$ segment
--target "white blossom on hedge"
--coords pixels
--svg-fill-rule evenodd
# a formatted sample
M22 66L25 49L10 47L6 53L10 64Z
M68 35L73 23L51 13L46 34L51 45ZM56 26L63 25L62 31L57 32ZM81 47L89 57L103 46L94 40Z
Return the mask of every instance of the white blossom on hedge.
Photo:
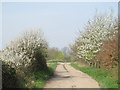
M44 48L42 49L47 48L47 43L44 38L43 33L42 34L41 30L37 29L38 30L34 30L28 31L24 33L18 38L10 42L8 46L0 53L0 56L1 60L10 65L12 65L12 67L17 67L21 65L25 66L30 65L28 64L32 61L30 60L35 60L34 55L34 54L36 50L37 49Z
M96 14L94 18L92 19L94 20L89 21L87 25L85 27L86 32L82 33L83 34L79 34L82 36L78 36L80 37L76 40L75 45L77 48L77 54L76 56L82 60L93 60L96 54L99 52L100 48L103 44L102 42L105 40L110 39L112 39L115 35L115 33L118 33L117 27L118 29L117 23L117 19L113 17L112 13L110 14L106 14L104 15L100 14ZM110 35L111 34L113 35Z

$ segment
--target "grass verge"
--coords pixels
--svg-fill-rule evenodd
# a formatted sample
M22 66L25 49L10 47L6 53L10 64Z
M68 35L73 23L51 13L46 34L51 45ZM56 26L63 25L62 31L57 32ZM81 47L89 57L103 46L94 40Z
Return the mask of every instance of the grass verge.
M54 74L54 72L57 66L57 64L53 64L49 66L47 70L45 70L33 73L30 77L27 77L29 81L28 82L26 87L29 88L43 88L47 80L51 78Z
M117 81L118 83L117 77L115 78L111 76L111 72L106 70L102 68L98 68L88 67L80 67L76 64L71 64L71 66L78 70L79 70L89 75L95 79L99 84L101 88L118 88L118 86Z
M53 63L62 62L60 63L68 62L72 62L69 60L54 60L52 61L47 61L47 63Z
M47 63L54 63L61 62L65 62L63 61L58 60L55 60L51 61L47 61Z

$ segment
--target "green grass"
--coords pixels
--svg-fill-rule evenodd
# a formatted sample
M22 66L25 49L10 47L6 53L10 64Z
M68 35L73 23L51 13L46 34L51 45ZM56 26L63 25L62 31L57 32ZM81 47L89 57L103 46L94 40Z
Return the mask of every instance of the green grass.
M47 61L47 63L51 63L60 62L65 62L63 61L58 60L55 60L51 61Z
M99 84L101 88L118 88L118 83L117 85L118 80L117 79L117 75L112 77L111 75L111 71L112 70L108 71L102 68L98 68L88 67L80 67L76 64L71 64L71 66L78 70L79 70L89 75L95 79Z
M51 78L54 74L54 70L56 69L57 64L53 64L49 66L48 69L49 70L43 71L42 71L35 73L36 78L35 76L36 80L37 79L36 83L35 88L43 88L47 80Z
M51 78L52 76L53 78L54 73L55 68L56 69L57 64L53 64L49 66L47 70L41 71L36 72L31 75L30 77L26 77L29 79L29 82L27 83L27 85L28 83L27 88L43 88L47 80Z
M55 63L60 62L62 63L67 62L72 62L69 60L54 60L52 61L47 61L47 63L54 63L57 62Z

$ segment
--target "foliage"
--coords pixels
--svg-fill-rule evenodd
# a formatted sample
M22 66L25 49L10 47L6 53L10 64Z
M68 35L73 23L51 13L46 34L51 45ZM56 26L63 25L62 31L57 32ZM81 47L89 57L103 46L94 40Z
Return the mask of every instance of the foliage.
M59 49L55 48L48 48L48 60L55 59L59 59L63 60L64 59L64 55Z
M71 59L71 54L70 56L71 52L70 48L66 47L63 47L65 48L61 48L63 49L61 50L64 55L64 60L66 61L70 61Z
M103 15L98 13L97 12L93 19L94 20L89 20L84 29L85 29L85 32L81 33L80 34L80 35L75 42L71 47L72 51L72 55L76 58L78 58L78 60L85 60L89 65L94 64L92 65L100 64L101 62L100 58L96 58L97 54L102 51L104 51L105 47L105 42L109 42L110 43L106 45L108 45L113 42L110 42L110 40L114 40L113 39L116 35L118 32L117 19L114 17L113 16L112 11L109 15L109 13L107 14L103 14ZM114 44L112 48L107 48L107 50L112 50L114 46ZM108 53L103 54L105 55ZM118 48L114 49L117 50L117 49ZM115 44L117 44L116 42ZM102 53L101 54L102 56Z
M95 59L100 60L103 62L103 67L108 68L106 69L110 69L117 66L118 64L118 38L117 33L114 38L110 40L104 41L104 43L102 47L101 48L101 49L97 54Z
M3 66L2 64L2 74L3 78L2 79L3 83L2 84L2 88L8 88L13 87L14 88L19 87L17 75L15 69L11 67L11 66L6 64L3 62L2 61Z
M118 81L118 79L117 76L118 78L117 73L115 79L114 76L111 76L111 73L113 73L102 68L98 69L100 68L86 67L80 67L76 64L71 64L71 66L85 73L86 73L92 77L97 81L99 82L97 83L99 83L101 88L118 88L118 83L117 85ZM113 71L118 71L114 69Z
M16 39L17 40L11 41L11 42L2 52L1 59L10 65L13 65L11 66L17 68L21 65L25 67L30 65L32 61L34 61L38 59L37 56L38 54L44 57L45 55L42 54L44 53L42 49L44 49L44 52L46 47L47 47L47 44L42 35L41 31L39 30L33 30L28 32L27 32L23 34L23 35ZM43 62L45 62L45 60L43 61L41 59L41 63L43 63L44 66L45 64Z
M64 54L63 53L59 53L55 58L57 59L64 60Z
M27 88L28 86L29 88L32 84L33 86L31 87L37 88L43 88L45 84L46 80L47 80L53 76L54 74L54 70L56 69L57 65L58 64L53 64L49 66L48 69L40 71L38 71L33 74L34 78L35 79L31 80L35 83L33 84L34 83L28 84ZM30 77L31 77L31 76L30 75ZM33 80L34 80L35 81L33 81Z
M12 77L13 80L12 81L15 81L16 83L16 78L19 78L19 80L24 80L22 81L26 80L24 81L28 80L24 77L28 74L31 74L31 72L34 72L42 70L47 69L46 60L46 55L47 43L44 38L43 35L43 33L39 30L34 30L26 32L23 35L16 39L17 40L11 41L11 42L0 54L0 61L1 59L4 63L3 64L3 68L2 72L5 72L2 74L5 74L6 76L3 75L3 81L2 81L4 85L4 87L10 86L9 85L11 82L11 80L12 79L7 79L8 81L8 83L6 83L6 79L4 78L9 77L7 78ZM17 87L16 84L13 84L9 87Z

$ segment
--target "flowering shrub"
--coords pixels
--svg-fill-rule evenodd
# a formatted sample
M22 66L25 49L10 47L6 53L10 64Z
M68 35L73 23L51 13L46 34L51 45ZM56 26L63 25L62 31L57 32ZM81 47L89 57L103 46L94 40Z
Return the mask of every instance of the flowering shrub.
M0 54L0 59L4 62L3 67L7 67L8 68L4 68L3 71L4 72L6 73L6 71L10 73L9 74L11 74L11 77L15 74L17 77L16 73L19 74L19 72L23 72L25 74L29 74L25 72L31 72L39 70L47 69L46 60L46 55L47 43L44 38L43 35L43 33L39 30L32 30L27 32L26 32L21 36L15 40L10 42L10 43ZM13 73L11 73L12 71L7 69L11 69L12 68L16 71ZM3 83L6 83L4 78L5 78L7 77L3 76ZM7 74L6 76L8 76Z
M115 35L117 33L118 33L117 19L113 17L112 12L109 14L98 14L98 13L94 16L93 20L89 21L88 22L84 29L85 29L85 32L81 33L77 40L75 41L74 48L71 49L74 50L76 54L76 57L80 59L80 60L84 60L90 64L94 62L96 55L102 48L101 48L103 45L104 43L102 42L107 40L108 41L112 39ZM96 61L98 61L97 59Z
M43 57L41 56L45 57L45 55L44 55L46 51L45 52L47 45L47 44L42 35L42 32L39 30L32 30L32 31L24 33L23 35L16 39L17 40L11 41L11 43L2 51L1 55L1 59L5 62L10 65L12 65L12 67L19 68L20 65L21 67L21 65L25 67L28 66L40 56ZM45 62L45 60L43 61L41 58L41 63L44 62ZM42 64L40 65L44 65L46 64ZM37 57L38 52L39 54ZM40 58L39 59L40 61Z

